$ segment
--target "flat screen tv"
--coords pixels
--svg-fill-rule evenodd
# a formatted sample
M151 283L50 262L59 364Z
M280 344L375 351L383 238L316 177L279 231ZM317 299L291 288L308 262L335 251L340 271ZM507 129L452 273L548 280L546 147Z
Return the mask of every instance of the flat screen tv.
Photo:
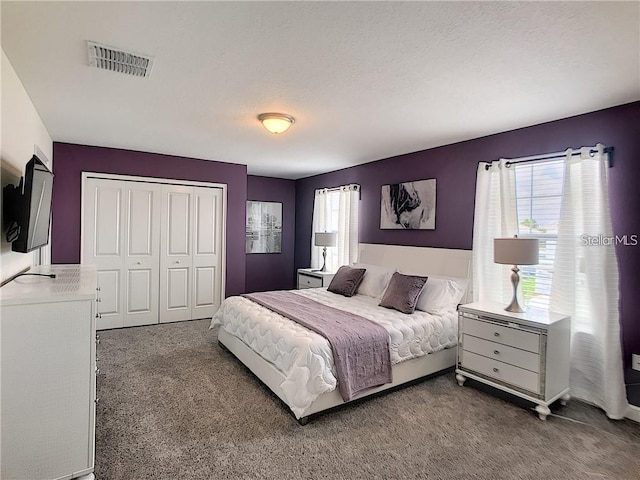
M38 157L34 155L26 166L24 178L20 180L20 185L10 193L11 198L5 197L4 201L13 203L12 212L12 221L7 234L7 240L12 242L12 251L24 253L30 252L47 244L49 240L53 179L54 175Z

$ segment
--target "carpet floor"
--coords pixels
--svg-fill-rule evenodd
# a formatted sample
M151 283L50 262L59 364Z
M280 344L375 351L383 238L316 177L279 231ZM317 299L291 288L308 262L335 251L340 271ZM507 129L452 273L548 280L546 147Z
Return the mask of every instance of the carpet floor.
M610 421L600 410L574 400L543 422L533 412L471 386L458 387L451 373L317 417L302 428L279 400L232 355L217 344L217 332L208 330L208 322L203 320L100 332L96 449L96 479L105 480L254 478L259 479L415 479L640 479L640 425L631 421Z

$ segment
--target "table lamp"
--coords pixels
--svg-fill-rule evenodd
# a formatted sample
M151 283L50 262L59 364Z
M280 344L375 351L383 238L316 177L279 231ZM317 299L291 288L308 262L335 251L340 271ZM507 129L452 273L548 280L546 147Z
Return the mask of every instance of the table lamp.
M323 267L319 270L326 273L326 253L327 247L335 247L337 243L337 233L333 232L316 232L314 242L315 246L319 246L323 247Z
M511 302L504 310L511 312L520 313L525 311L519 304L517 298L517 290L520 279L518 265L534 265L539 263L539 243L538 239L526 238L519 238L515 236L512 238L494 238L494 262L500 264L513 265L511 277L511 281L513 285L513 298Z

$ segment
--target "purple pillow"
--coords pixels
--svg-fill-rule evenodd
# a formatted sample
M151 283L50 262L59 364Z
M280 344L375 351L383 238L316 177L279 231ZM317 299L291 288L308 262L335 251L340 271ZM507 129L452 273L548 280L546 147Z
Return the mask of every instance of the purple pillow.
M405 275L396 272L393 275L379 305L383 307L394 309L407 314L413 314L419 297L426 284L428 277Z
M364 276L366 269L360 268L353 268L346 266L341 266L338 270L331 281L327 289L328 291L350 297L354 295Z

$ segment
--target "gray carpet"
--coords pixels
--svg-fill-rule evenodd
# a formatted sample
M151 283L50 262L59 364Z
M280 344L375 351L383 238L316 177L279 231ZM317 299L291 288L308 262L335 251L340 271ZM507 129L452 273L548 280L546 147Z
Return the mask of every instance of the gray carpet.
M609 421L601 411L574 400L554 412L585 424L551 416L546 422L539 421L534 413L475 388L457 386L452 373L317 417L305 427L299 426L280 401L234 358L217 344L217 332L208 330L208 321L195 321L101 332L96 439L96 475L98 480L254 478L292 479L421 478L444 479L640 479L640 425L630 421Z

